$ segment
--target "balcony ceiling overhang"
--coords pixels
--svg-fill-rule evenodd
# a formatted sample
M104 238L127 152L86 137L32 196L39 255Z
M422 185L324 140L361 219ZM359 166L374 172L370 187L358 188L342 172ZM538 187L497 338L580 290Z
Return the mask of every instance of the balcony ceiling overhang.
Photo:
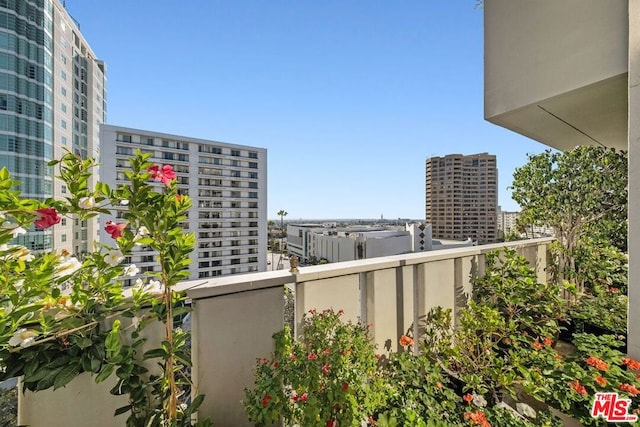
M568 150L578 145L599 145L627 150L628 144L628 74L625 73L588 85L509 111L490 117L485 117L488 121L521 134L558 150Z

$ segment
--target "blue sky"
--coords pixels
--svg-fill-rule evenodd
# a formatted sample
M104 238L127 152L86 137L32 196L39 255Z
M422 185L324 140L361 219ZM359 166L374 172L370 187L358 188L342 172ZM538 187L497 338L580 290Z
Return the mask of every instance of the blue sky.
M390 1L341 0L225 0L114 0L104 1L66 0L66 5L97 56L107 63L107 123L156 131L268 148L268 216L273 219L281 208L289 212L287 219L350 218L424 218L424 194L425 158L438 154L487 152L497 155L499 172L499 202L505 210L518 209L507 190L515 167L526 163L526 154L543 152L544 146L483 120L483 36L482 9L476 8L474 0Z

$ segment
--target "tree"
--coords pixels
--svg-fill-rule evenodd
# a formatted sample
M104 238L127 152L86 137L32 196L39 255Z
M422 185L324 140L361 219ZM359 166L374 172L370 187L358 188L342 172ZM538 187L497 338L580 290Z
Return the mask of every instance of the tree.
M275 222L273 220L269 220L268 223L268 237L269 247L271 251L272 255L272 258L271 263L273 269L273 264L274 244L272 234L273 227L275 226Z
M551 227L561 246L558 261L559 279L572 278L576 272L575 255L580 238L587 233L611 244L626 244L627 200L627 157L626 152L594 146L579 146L572 150L563 152L553 152L549 150L537 155L529 155L528 164L516 169L512 186L512 197L523 209L517 221L522 225L547 225Z
M283 262L283 256L284 248L283 237L287 235L286 234L284 227L284 217L288 215L289 214L285 210L281 210L277 212L277 215L280 216L281 226L281 239L280 246L279 244L281 254L279 258L278 267L278 269L282 268Z
M285 235L286 235L286 233L284 227L284 217L288 215L288 211L287 213L285 210L281 210L277 212L277 215L280 216L281 224L281 237Z

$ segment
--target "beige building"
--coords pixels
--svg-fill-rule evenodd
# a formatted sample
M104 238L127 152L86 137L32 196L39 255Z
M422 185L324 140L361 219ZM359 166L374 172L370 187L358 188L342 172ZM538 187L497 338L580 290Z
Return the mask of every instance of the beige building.
M101 162L100 173L103 181L112 187L125 182L125 172L129 165L128 160L136 150L152 153L151 162L172 165L177 175L179 192L193 198L186 229L196 232L196 247L192 254L191 279L206 278L266 270L267 228L266 210L267 206L267 154L266 149L115 126L106 124L101 126ZM143 273L158 268L154 253L141 249L130 259ZM102 227L101 240L106 242L113 241ZM102 224L113 218L102 215L100 219ZM116 216L122 215L124 208Z
M14 178L22 183L23 196L41 199L51 197L62 199L68 195L66 186L54 178L56 171L45 164L54 158L60 158L67 150L83 157L97 156L99 144L99 124L104 122L106 111L105 66L93 52L74 21L59 0L45 0L38 2L4 2L0 7L0 48L0 168L6 166ZM64 248L76 254L86 253L97 232L97 220L80 222L72 218L64 218L60 223L47 230L31 229L26 235L18 237L15 242L33 250L50 250L54 248Z
M499 232L504 236L512 232L517 232L517 221L519 212L515 211L504 211L498 208L497 224Z
M491 0L484 2L485 56L485 119L559 150L568 150L578 145L593 144L625 150L629 152L629 203L628 207L629 241L629 307L640 305L640 222L640 0L576 0L548 1L528 0L516 2L509 0ZM631 357L640 358L640 311L629 310L628 335L628 350Z
M431 157L426 160L426 222L431 224L433 238L440 239L465 240L469 238L481 244L491 243L497 241L497 174L496 157L487 153L469 155L453 154L442 157Z

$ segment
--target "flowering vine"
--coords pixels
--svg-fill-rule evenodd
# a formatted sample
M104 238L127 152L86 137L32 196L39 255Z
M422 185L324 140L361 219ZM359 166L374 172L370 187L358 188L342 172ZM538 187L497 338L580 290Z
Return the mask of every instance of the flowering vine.
M190 383L187 371L190 359L187 334L174 325L174 318L186 311L184 295L173 290L176 284L188 277L189 253L193 250L194 234L184 232L182 225L191 202L188 197L177 198L176 174L170 165L157 166L148 162L150 155L138 152L130 161L131 169L126 174L129 184L113 188L92 179L93 159L82 159L70 153L49 165L59 167L59 176L69 190L70 196L64 201L50 199L39 201L21 198L17 182L11 179L6 169L0 170L0 257L5 261L0 264L0 379L23 375L24 388L33 391L62 387L82 372L93 373L98 383L117 373L117 385L110 392L129 396L129 404L117 410L115 415L128 413L127 426L192 426L192 415L204 399L202 395L188 401ZM102 225L113 241L96 244L96 249L80 258L63 250L33 254L25 247L12 244L12 239L32 228L48 229L61 222L63 217L87 220L100 214L113 215L115 208L122 212L123 221L108 220ZM147 246L155 252L160 271L142 273L135 264L124 265L123 261L137 246ZM142 328L158 320L164 327L162 345L143 352ZM123 290L124 277L138 277L130 290ZM161 374L151 374L147 367L159 365ZM152 181L159 181L164 185L159 189ZM209 425L207 420L196 425Z

